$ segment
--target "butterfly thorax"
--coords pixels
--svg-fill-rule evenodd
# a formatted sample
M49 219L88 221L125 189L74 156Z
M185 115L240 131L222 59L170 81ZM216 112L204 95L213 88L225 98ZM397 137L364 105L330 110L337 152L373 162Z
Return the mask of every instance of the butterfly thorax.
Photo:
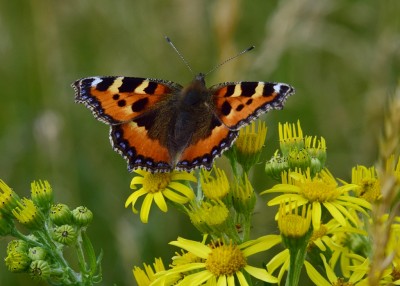
M168 148L173 162L177 162L183 150L194 141L207 136L208 128L204 128L204 122L209 122L213 116L213 113L209 111L213 106L210 93L205 84L204 74L199 74L194 79L187 87L181 90L177 104L176 116L172 123L173 127L170 135L168 139Z

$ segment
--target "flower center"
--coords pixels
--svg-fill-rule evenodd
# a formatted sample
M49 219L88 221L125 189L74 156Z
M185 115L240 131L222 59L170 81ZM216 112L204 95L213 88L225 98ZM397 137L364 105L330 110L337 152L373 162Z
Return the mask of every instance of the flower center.
M151 174L153 173L149 173L144 176L143 188L146 190L150 193L162 192L167 187L171 180L171 174L169 173L159 173Z
M235 245L230 244L228 245L223 244L219 245L215 245L211 252L208 256L206 262L206 269L208 270L216 276L228 275L229 276L241 270L247 264L246 259L241 250Z
M341 194L337 191L336 186L335 184L328 184L325 182L321 180L314 180L311 182L307 182L301 183L302 195L310 201L312 202L316 201L320 202L333 201Z
M398 281L396 280L400 279L400 269L398 265L396 268L395 266L392 270L391 276L393 277L393 281Z
M301 216L293 214L286 214L288 215L282 217L280 223L280 229L283 234L287 237L302 237L308 229L303 227L305 220L306 219Z
M370 179L363 179L361 183L361 188L359 196L363 198L369 202L373 202L377 200L381 196L379 180L372 178Z

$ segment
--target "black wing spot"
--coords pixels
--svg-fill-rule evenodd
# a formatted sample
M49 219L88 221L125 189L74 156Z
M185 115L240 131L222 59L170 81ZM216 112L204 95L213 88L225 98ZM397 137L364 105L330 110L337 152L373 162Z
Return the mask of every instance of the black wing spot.
M226 116L230 114L232 108L230 104L226 101L225 100L221 107L221 111L224 116Z
M120 99L117 103L119 107L124 107L126 104L126 102L123 98L121 101Z
M246 101L246 105L251 105L253 101L253 99L251 98Z
M118 94L114 94L112 98L115 100L118 100L120 97L120 95Z
M147 99L149 98L142 98L136 101L132 104L131 108L133 112L139 112L145 109L146 105L147 105L149 100Z
M245 105L241 104L236 107L236 111L238 111L238 112L242 110L244 107L244 106Z
M156 115L153 113L149 113L144 116L142 116L139 118L134 120L134 122L136 122L139 128L140 127L145 127L146 130L149 130L154 124Z

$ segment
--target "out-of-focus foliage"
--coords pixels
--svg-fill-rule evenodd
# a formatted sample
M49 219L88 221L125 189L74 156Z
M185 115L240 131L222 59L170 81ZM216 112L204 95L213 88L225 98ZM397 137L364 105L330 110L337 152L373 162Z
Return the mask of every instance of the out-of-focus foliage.
M256 80L285 82L295 86L297 93L287 101L284 111L274 111L266 116L268 126L267 153L260 156L263 163L277 148L277 121L295 121L300 117L305 133L322 135L328 142L330 168L338 177L349 178L348 170L355 164L372 165L376 158L376 139L379 134L384 103L398 82L400 66L400 20L398 16L400 2L396 0L321 1L307 0L268 1L262 0L244 1L212 0L200 1L131 1L79 0L63 1L5 1L0 1L0 177L20 192L34 179L47 179L58 191L58 199L73 205L86 205L93 211L95 219L89 231L96 249L104 248L103 271L104 285L133 285L131 268L143 262L149 263L157 256L171 256L174 250L164 246L179 235L190 238L196 232L184 217L173 211L164 216L154 211L151 220L159 222L146 225L141 224L139 218L123 207L129 192L130 175L122 158L111 149L108 138L108 127L96 121L84 106L74 104L74 95L70 83L81 77L96 75L120 75L161 78L185 84L193 77L173 50L165 43L164 36L168 35L190 63L194 71L207 71L228 57L251 45L256 45L255 50L218 69L206 78L209 85L224 81ZM0 262L0 285L26 285L29 278L9 273ZM264 180L264 163L252 174L260 191L272 183ZM253 224L268 228L273 220L270 214L259 213ZM0 257L4 257L5 247L0 248ZM7 241L1 240L1 246L6 245Z

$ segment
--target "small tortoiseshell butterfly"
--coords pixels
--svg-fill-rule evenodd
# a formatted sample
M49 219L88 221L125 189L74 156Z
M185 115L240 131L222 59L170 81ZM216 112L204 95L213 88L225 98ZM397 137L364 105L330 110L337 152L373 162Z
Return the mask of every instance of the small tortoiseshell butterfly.
M238 130L271 109L282 109L285 101L294 92L294 88L284 83L254 82L226 82L207 88L205 84L205 74L199 73L188 86L184 87L174 82L157 79L118 76L92 77L80 79L73 83L75 91L75 101L83 104L92 111L95 118L111 126L110 133L110 140L114 150L121 154L127 160L129 171L139 168L152 172L168 172L175 169L189 171L199 167L211 169L214 159L222 154L226 149L230 148L238 135Z

